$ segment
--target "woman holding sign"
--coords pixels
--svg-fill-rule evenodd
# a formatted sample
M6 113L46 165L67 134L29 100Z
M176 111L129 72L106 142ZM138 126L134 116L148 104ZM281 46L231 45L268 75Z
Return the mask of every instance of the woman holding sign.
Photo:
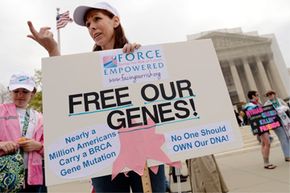
M264 95L269 98L268 99L265 103L264 105L271 105L275 108L278 113L279 118L280 116L281 123L284 124L280 127L274 130L275 134L277 135L280 142L281 146L285 159L286 162L290 162L290 121L286 113L287 110L289 110L289 108L285 102L281 99L277 97L275 92L271 90Z
M278 166L272 164L269 162L270 148L270 133L268 129L267 131L263 131L258 134L261 140L261 150L263 158L264 164L264 168L267 169L274 169ZM251 100L244 106L244 110L247 112L253 111L256 109L258 109L263 106L262 105L260 102L260 100L259 95L257 91L251 90L253 91L249 91L247 95L249 100ZM250 114L249 112L248 114ZM248 118L250 118L249 116Z
M89 34L95 43L93 51L105 50L123 48L123 52L128 53L132 52L141 46L138 44L129 44L122 28L119 15L116 9L107 3L103 2L99 2L91 6L80 6L75 9L74 14L74 20L78 25L86 27L88 30ZM126 175L121 173L113 180L111 180L111 175L107 176L93 178L92 181L94 188L96 192L130 192L130 187L133 192L143 192L141 178L139 175L134 172L130 172ZM32 35L27 36L36 41L46 49L51 57L60 55L57 43L53 38L53 34L49 31L49 27L41 28L39 32L35 30L31 22L27 22ZM165 192L165 181L164 166L159 166L158 172L155 176L150 170L150 176L153 192Z

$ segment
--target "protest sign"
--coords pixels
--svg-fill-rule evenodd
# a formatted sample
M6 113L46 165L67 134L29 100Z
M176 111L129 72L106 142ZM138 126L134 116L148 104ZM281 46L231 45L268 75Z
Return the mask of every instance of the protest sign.
M48 185L56 184L110 174L114 177L121 172L129 170L142 174L146 160L149 166L159 165L163 163L167 164L176 161L229 150L241 147L242 143L232 106L213 45L210 39L194 41L147 46L143 46L131 54L124 54L121 49L48 58L43 59L42 69L43 73L43 100L44 114L46 177Z
M251 127L252 131L254 135L259 134L266 131L273 130L281 126L280 120L277 112L273 106L274 105L266 105L268 106L259 107L249 110L246 111L246 114L249 120Z

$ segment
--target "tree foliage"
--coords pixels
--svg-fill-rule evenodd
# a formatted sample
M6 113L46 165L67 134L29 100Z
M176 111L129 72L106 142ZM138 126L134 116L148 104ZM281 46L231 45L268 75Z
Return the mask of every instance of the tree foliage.
M2 103L6 103L10 101L10 98L8 88L7 90L4 86L0 84L0 105Z
M43 111L42 104L42 91L39 91L38 93L37 91L34 97L31 101L29 105L29 107L31 107L39 112L42 112Z
M43 110L42 105L42 81L41 83L42 78L41 74L41 70L35 70L34 79L36 83L37 90L38 90L35 95L31 102L30 101L29 107L31 107L36 110L40 112L44 111Z

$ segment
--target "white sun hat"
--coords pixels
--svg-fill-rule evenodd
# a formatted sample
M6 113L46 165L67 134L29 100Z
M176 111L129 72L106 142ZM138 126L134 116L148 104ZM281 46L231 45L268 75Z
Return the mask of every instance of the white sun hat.
M12 75L9 84L8 89L11 91L15 90L19 88L23 88L28 90L32 92L36 86L34 79L29 74L22 72L20 72Z
M76 24L83 26L85 26L84 15L85 17L86 12L90 9L98 9L105 10L111 13L115 16L119 16L119 14L117 10L112 6L109 3L105 2L98 2L91 6L79 6L75 9L73 14L73 18Z

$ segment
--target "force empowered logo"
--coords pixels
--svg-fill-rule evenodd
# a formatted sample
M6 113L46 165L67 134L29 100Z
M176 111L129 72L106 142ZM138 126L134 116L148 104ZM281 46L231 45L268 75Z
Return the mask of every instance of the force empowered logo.
M133 52L128 54L124 53L119 49L117 53L113 51L111 52L102 52L101 56L103 71L103 80L104 86L109 86L126 85L135 83L139 83L151 81L162 80L167 78L167 71L165 62L164 55L160 47L154 46L155 47L147 47L141 48Z

